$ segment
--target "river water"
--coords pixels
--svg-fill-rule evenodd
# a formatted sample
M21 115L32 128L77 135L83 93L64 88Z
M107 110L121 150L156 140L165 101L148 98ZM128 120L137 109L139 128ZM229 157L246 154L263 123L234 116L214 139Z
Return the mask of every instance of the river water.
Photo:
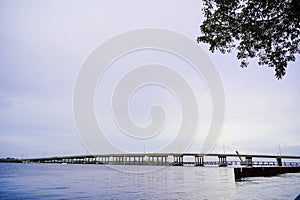
M114 169L103 165L48 164L14 164L0 163L0 199L198 199L281 199L295 199L300 192L300 173L290 174L285 174L273 177L260 177L248 178L240 182L234 182L233 168L207 167L195 167L191 166L177 167L170 166L162 168L153 172L143 173L125 173L126 169L139 172L147 170L150 171L156 168L149 166L118 166Z

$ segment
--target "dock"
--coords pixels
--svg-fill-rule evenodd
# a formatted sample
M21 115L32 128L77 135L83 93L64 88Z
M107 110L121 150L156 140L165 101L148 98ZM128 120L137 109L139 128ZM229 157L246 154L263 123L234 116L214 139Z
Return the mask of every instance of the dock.
M254 177L265 176L263 177L271 176L275 176L280 174L289 173L296 173L300 172L300 166L289 167L285 167L279 166L281 167L248 167L238 168L234 168L234 176L236 181L238 181L244 178L249 177Z

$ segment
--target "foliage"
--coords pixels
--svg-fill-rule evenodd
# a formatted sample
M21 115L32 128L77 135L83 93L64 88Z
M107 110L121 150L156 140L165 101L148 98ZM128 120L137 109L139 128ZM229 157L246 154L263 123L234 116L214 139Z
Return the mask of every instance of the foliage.
M300 53L299 43L300 39L300 0L203 0L203 10L205 19L200 27L202 34L197 39L198 42L208 43L212 52L218 50L223 53L230 53L233 49L237 49L237 57L241 62L241 67L248 67L248 58L258 57L258 65L266 65L275 69L275 77L280 79L285 75L287 66L290 61L295 61L295 55Z

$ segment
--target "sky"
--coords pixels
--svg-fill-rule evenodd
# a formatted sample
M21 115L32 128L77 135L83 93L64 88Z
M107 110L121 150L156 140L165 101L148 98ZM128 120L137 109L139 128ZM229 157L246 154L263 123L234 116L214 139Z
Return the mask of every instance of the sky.
M136 0L124 1L102 1L50 0L41 1L1 0L0 5L0 157L31 157L61 155L88 154L89 150L77 129L73 109L73 93L77 78L84 62L96 48L111 37L127 31L151 27L175 31L195 41L200 32L199 27L203 18L201 10L202 2L197 0L185 1L175 0L157 1L140 1ZM298 78L300 61L298 55L296 62L290 64L282 80L277 80L274 76L274 70L263 66L258 66L254 59L247 68L241 69L234 54L210 53L206 44L199 44L213 62L222 80L225 94L225 118L220 138L212 152L233 153L237 150L241 153L262 153L300 155L300 82ZM133 141L120 134L114 126L113 120L107 120L111 114L106 103L110 103L109 99L102 100L102 97L109 97L115 85L126 72L143 63L157 63L170 66L185 78L195 93L199 107L199 129L188 151L195 152L200 150L212 117L212 105L209 92L202 76L197 77L191 66L176 56L161 51L145 50L124 56L112 64L101 83L107 88L97 87L95 94L95 111L98 122L103 125L102 129L108 140L116 146L132 152L154 152L174 139L174 131L179 128L181 118L176 115L182 110L177 104L176 96L157 85L145 87L137 91L128 104L131 120L139 126L146 126L152 123L148 112L150 106L159 103L165 105L166 117L164 131L150 139ZM108 151L117 152L117 148ZM180 144L177 151L182 151ZM116 135L108 135L109 131Z

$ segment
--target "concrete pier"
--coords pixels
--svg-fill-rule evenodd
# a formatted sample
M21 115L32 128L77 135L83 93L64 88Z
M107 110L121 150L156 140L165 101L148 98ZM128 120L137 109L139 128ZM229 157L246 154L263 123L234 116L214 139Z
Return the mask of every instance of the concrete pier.
M250 156L245 157L246 161L245 162L246 166L252 166L253 165L252 161L252 157Z
M218 155L219 161L219 165L217 166L222 167L227 167L227 160L226 156L222 155L220 155L219 157Z
M204 166L204 158L205 157L201 156L196 155L195 158L195 166Z
M183 156L181 155L179 156L174 156L173 155L174 159L173 165L176 166L183 166Z

